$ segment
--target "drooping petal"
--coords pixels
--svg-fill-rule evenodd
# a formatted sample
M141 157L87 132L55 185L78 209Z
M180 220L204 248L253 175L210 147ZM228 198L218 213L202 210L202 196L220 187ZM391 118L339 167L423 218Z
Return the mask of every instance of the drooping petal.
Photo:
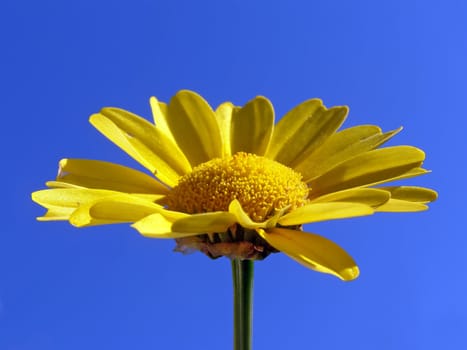
M221 135L222 143L223 156L227 157L231 155L231 125L232 115L241 108L235 106L229 102L225 102L220 104L215 111Z
M359 274L359 270L354 260L339 246L333 242L321 236L315 234L281 228L272 228L265 232L262 230L257 230L258 234L272 246L308 268L316 271L333 275L345 281L349 281L357 278Z
M412 186L392 186L388 187L379 187L379 189L384 190L390 192L391 198L401 200L413 202L426 203L434 201L437 199L438 195L436 191L427 188Z
M173 223L172 229L177 232L183 232L200 233L198 234L206 233L225 232L231 226L236 223L236 216L228 212L209 212L207 213L193 214L186 217L178 220Z
M358 203L338 202L329 202L325 203L311 203L298 208L279 218L278 223L284 226L290 226L299 225L307 223L317 222L338 219L362 216L370 215L374 213L374 209L368 205Z
M171 100L168 106L168 111L167 122L171 132L180 148L186 156L193 167L197 165L222 156L222 145L221 136L215 113L204 99L199 95L191 91L184 90L177 93Z
M277 125L274 133L266 156L292 168L308 157L315 151L338 129L345 119L348 112L348 108L344 106L334 107L328 109L322 105L321 99L313 99L304 102L291 110L281 119Z
M388 201L391 197L391 194L389 192L382 189L370 188L354 188L335 192L313 199L311 203L336 202L344 202L359 203L367 205L372 207L381 205Z
M130 193L141 193L166 194L170 191L163 185L154 178L139 171L120 165L108 162L94 160L78 159L62 159L59 164L59 173L57 177L57 181L73 184L83 187L105 189Z
M382 205L376 208L375 211L380 212L414 212L423 211L428 209L427 205L422 203L396 199L390 199L389 201Z
M127 111L114 108L104 108L100 113L92 115L90 119L91 124L95 127L103 134L159 178L163 182L171 186L175 185L179 177L191 171L191 167L186 158L177 145L160 130L146 120Z
M359 155L348 160L342 163L309 183L311 188L310 197L314 198L321 195L350 188L368 186L392 180L392 179L402 175L421 165L425 157L424 153L420 149L409 146L397 146L373 150Z
M235 216L236 220L240 225L241 226L245 228L252 229L262 228L266 227L266 223L264 222L258 223L260 222L254 222L243 209L239 201L235 199L230 203L229 208L229 213L233 214Z
M58 188L54 189L50 189L37 191L32 193L32 200L49 210L43 217L39 217L38 220L42 221L47 220L68 220L70 215L81 205L92 202L96 199L114 195L119 193L112 191L95 189L79 188Z
M345 129L334 134L315 152L311 156L304 158L301 162L296 164L295 169L303 175L303 180L307 182L323 174L339 164L352 158L362 153L375 149L387 141L399 132L402 128L397 129L389 132L382 133L379 127L371 125L363 125Z
M231 153L243 152L255 154L260 156L264 155L268 147L272 135L274 124L274 110L270 101L264 97L259 96L248 102L244 107L232 113L231 126L231 133L230 137L231 143Z
M113 196L103 197L79 206L73 213L70 218L70 223L75 226L79 227L108 224L119 223L135 222L151 214L161 211L162 207L150 201L134 196L126 194L119 194Z
M174 220L166 217L158 213L153 214L149 215L131 225L134 228L142 235L151 238L179 238L197 235L199 233L189 233L173 232L172 227Z

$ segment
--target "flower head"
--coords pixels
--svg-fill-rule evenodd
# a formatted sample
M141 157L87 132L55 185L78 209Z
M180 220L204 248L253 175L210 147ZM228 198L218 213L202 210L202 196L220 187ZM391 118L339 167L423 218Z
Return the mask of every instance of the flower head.
M378 147L398 133L400 129L383 133L378 126L364 125L338 130L346 118L347 107L326 108L319 99L308 100L291 109L275 126L273 106L265 97L256 97L241 108L226 101L214 111L202 97L191 91L179 91L167 105L152 97L150 101L154 118L154 124L127 111L115 108L105 108L90 117L91 124L148 170L151 175L124 166L97 160L65 159L60 161L59 173L55 181L46 182L49 189L33 192L33 200L46 208L48 212L38 220L66 220L78 227L116 223L129 223L144 236L155 238L174 238L177 242L176 251L200 250L212 258L223 256L244 259L262 259L274 252L282 252L311 269L335 275L344 280L356 279L359 272L354 260L341 248L330 240L315 234L302 232L302 225L306 223L368 215L378 212L413 212L427 209L427 203L436 199L436 192L425 188L410 186L383 186L387 182L418 176L429 172L421 168L425 155L420 149L409 146Z

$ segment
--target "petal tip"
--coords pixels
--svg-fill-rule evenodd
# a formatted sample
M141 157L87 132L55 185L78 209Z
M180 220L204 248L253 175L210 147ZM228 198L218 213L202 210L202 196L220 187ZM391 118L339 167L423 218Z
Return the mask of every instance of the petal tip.
M36 197L37 199L37 192L38 192L40 191L35 191L31 193L31 200L35 202L37 202Z
M88 120L91 125L95 126L96 122L103 117L102 114L98 113L93 113L95 114L90 115Z
M360 272L358 266L355 265L355 266L350 267L340 271L339 276L343 281L351 281L355 279L359 276Z

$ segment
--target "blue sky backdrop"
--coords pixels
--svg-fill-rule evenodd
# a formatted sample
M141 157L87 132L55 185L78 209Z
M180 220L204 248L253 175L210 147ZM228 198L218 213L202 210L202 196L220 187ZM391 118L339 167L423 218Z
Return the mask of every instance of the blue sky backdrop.
M412 214L380 214L370 217L308 225L305 230L322 234L343 246L358 261L362 276L349 284L327 275L314 273L279 253L256 264L254 326L254 349L467 349L467 237L465 230L467 47L467 2L463 1L215 1L112 1L4 0L0 10L2 138L2 229L0 235L0 350L149 349L230 349L232 341L232 290L229 260L210 260L200 253L187 256L173 253L173 241L145 239L127 225L75 229L66 223L40 223L34 220L44 212L30 200L30 192L43 188L45 181L55 177L59 160L65 157L101 159L137 167L136 163L92 128L87 117L105 106L118 106L150 118L148 99L152 94L166 102L177 90L187 88L199 92L214 106L227 99L241 105L258 94L272 99L278 118L295 105L311 97L321 97L327 106L349 104L351 112L345 125L376 124L389 131L403 125L405 129L390 144L412 144L427 151L425 166L434 173L404 182L435 188L441 195L428 212Z

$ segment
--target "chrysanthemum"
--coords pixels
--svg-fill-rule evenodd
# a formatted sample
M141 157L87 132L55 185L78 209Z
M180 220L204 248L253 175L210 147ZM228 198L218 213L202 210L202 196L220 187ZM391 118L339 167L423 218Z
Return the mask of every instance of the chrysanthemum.
M262 259L273 252L282 252L302 264L316 271L333 274L346 281L358 277L359 271L353 259L340 247L324 237L302 231L302 224L368 215L378 212L413 212L427 209L426 204L436 198L436 192L425 188L409 186L380 186L388 182L413 177L427 173L422 167L425 155L420 149L409 146L378 147L398 133L400 129L383 133L379 127L372 125L361 125L338 131L349 110L344 106L326 108L319 99L307 100L291 110L275 125L273 106L267 98L256 97L241 108L226 101L214 111L202 97L191 91L179 91L167 105L152 97L150 101L155 124L125 110L114 108L105 108L90 117L91 124L148 170L152 176L124 166L97 160L62 159L56 181L46 182L49 189L33 192L33 200L46 208L48 212L38 220L66 220L78 227L128 222L145 237L176 239L178 251L199 250L214 258L221 256L243 259Z

